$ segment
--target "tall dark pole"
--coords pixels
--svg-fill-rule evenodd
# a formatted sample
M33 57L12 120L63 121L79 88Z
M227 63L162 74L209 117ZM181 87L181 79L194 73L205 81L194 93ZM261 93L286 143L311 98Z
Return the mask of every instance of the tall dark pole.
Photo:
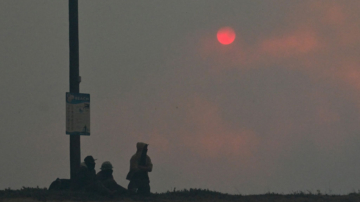
M79 93L79 85L80 81L79 72L79 47L78 24L78 0L69 0L69 35L70 57L70 69L69 73L70 83L70 93ZM70 135L70 178L73 180L80 166L81 159L80 150L80 135Z

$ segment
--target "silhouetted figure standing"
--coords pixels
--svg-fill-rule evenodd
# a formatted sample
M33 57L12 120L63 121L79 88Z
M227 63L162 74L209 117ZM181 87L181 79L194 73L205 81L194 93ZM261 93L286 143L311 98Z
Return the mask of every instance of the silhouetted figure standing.
M127 175L126 179L130 181L128 185L128 190L132 193L137 193L143 195L151 194L150 193L150 184L149 186L150 181L149 179L148 172L151 172L153 167L150 157L147 154L148 148L147 150L148 144L142 143L143 142L138 142L136 146L137 148L137 152L131 157L130 164L130 170L128 174Z
M127 193L127 190L123 187L118 184L117 183L114 179L113 175L113 168L112 164L108 161L105 161L100 168L101 170L102 171L98 172L96 176L98 181L102 183L105 187L111 191L115 191L116 193L123 194Z

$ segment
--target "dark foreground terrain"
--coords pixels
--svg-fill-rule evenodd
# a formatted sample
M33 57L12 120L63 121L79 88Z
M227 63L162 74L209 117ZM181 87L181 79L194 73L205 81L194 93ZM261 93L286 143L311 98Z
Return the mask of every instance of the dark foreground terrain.
M12 190L10 189L0 190L0 202L15 202L19 201L24 202L49 201L53 202L92 201L123 201L127 202L132 201L148 201L146 202L155 201L165 202L176 201L191 201L195 202L210 201L217 202L226 201L249 202L360 202L360 193L353 193L346 195L330 195L318 193L316 194L299 192L285 195L281 194L270 193L259 195L230 195L208 190L194 189L178 191L169 191L165 193L156 193L149 196L115 196L111 197L98 195L93 193L88 193L64 191L48 191L45 187L44 189L38 188L25 188L25 187L20 190Z

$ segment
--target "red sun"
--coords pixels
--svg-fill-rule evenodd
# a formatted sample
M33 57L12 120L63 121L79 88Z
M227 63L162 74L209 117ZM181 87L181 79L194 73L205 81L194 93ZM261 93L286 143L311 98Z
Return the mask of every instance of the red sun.
M224 45L227 45L232 43L235 39L236 35L234 31L231 27L222 27L217 33L217 38L220 43Z

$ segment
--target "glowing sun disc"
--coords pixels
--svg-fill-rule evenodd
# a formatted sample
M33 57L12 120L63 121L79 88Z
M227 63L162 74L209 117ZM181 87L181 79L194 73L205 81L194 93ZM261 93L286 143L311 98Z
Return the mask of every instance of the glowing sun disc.
M220 43L224 45L226 45L230 44L235 40L236 36L235 32L234 31L231 27L222 27L222 28L218 30L217 34L217 38Z

